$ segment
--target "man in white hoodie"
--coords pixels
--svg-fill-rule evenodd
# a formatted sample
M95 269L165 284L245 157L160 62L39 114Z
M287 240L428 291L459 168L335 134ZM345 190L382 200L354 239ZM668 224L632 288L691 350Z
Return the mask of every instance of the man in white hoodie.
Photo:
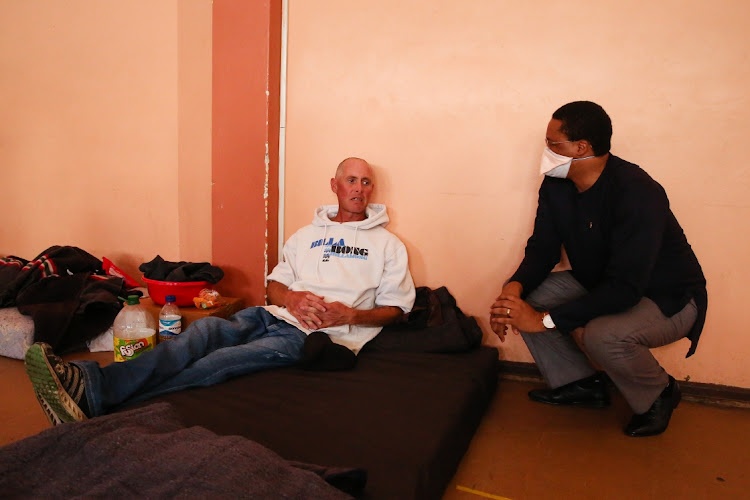
M297 231L284 246L283 259L268 277L267 295L270 306L245 308L228 320L212 317L193 322L176 340L164 343L132 360L103 367L92 361L66 362L55 355L48 344L36 343L26 353L26 368L41 406L52 425L80 420L105 414L127 405L186 388L212 385L238 375L295 364L301 358L306 337L313 331L326 332L334 342L356 353L385 326L410 311L416 297L404 244L385 228L389 220L385 205L368 203L374 187L372 169L365 160L349 157L338 166L330 187L338 198L338 205L322 206L316 210L313 223Z

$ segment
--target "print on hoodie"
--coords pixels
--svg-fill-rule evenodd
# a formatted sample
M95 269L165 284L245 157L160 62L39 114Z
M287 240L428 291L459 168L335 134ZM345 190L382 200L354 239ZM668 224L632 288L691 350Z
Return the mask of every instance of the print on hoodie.
M397 306L407 313L412 309L415 295L414 284L408 268L408 259L405 246L397 237L386 229L389 219L385 206L381 204L368 204L367 218L361 221L340 223L331 220L337 213L338 205L322 206L316 209L312 224L305 226L292 235L283 247L283 259L269 275L267 280L280 282L293 291L308 291L324 298L326 302L340 302L349 307L360 309L370 309L380 306ZM334 342L344 345L356 353L368 341L376 336L382 327L359 325L344 325L323 329ZM300 324L285 308L271 305L265 308L272 314L308 333L312 332Z
M366 260L368 253L368 249L355 247L347 245L342 237L338 242L334 243L333 238L329 238L328 241L321 239L313 242L310 248L314 248L321 245L324 247L323 252L322 262L327 262L332 254L336 257L347 258L356 258Z

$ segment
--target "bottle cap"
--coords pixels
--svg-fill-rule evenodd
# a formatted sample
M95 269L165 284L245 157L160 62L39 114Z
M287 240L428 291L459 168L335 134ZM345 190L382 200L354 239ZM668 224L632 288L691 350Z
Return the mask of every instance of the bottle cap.
M174 295L167 295L166 297L165 295L165 300L167 303L171 302L175 302L176 300L176 296Z
M129 295L127 298L127 305L136 305L140 304L139 298L141 298L137 295Z

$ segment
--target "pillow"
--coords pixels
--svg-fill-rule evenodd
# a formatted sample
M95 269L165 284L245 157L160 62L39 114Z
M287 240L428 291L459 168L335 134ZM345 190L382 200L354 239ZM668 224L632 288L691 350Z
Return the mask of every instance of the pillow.
M28 349L34 342L34 323L31 317L21 314L16 307L8 307L6 308L0 308L0 356L5 356L17 359L24 359L25 354Z

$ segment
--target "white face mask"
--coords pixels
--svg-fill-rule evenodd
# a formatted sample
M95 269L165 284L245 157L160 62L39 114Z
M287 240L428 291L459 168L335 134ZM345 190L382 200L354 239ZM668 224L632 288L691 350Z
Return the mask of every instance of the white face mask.
M549 147L545 147L542 157L540 167L540 173L550 177L563 178L567 178L568 173L572 162L582 160L593 158L595 156L591 156L580 158L573 158L558 154L552 151Z

